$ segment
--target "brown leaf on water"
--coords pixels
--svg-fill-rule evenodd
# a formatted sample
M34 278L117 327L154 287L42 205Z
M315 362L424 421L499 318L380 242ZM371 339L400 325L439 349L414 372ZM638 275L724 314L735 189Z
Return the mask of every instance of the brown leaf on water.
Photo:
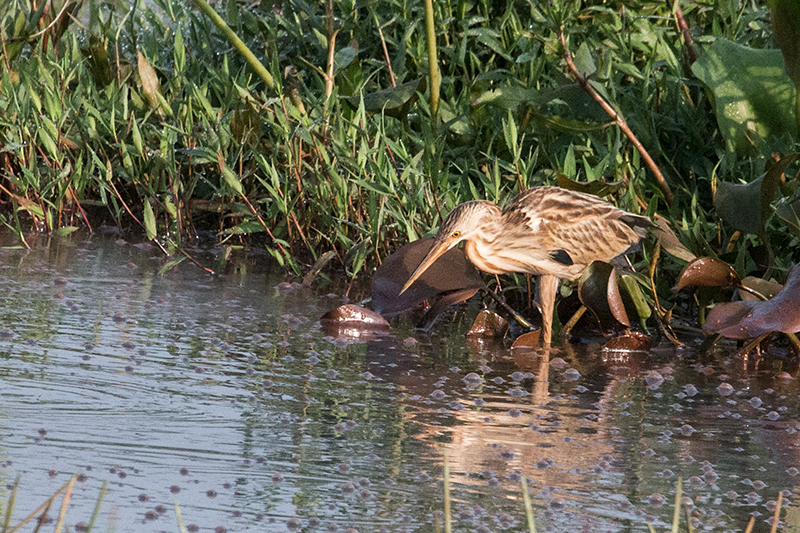
M800 332L800 265L795 265L790 271L785 287L772 299L765 301L740 301L717 304L710 312L703 328L704 332L708 334L716 333L729 338L743 340L759 337L760 335L772 332L795 333Z
M616 278L616 270L612 264L600 261L595 261L585 270L579 281L578 294L581 303L593 313L604 330L611 329L616 322L622 323L629 328L630 323L621 298Z
M409 289L400 295L402 287L431 248L433 241L432 237L414 241L402 247L389 256L375 272L371 282L373 308L382 315L389 317L414 308L424 301L454 292L480 289L485 287L482 277L475 267L468 261L463 251L459 248L454 248L448 251L426 270ZM467 293L463 292L458 297L462 297ZM448 305L462 300L457 299Z
M512 349L529 350L536 349L539 345L541 333L541 329L524 333L516 338L511 347Z
M778 283L751 276L743 278L741 282L743 286L756 292L768 299L772 298L782 290L783 286ZM750 292L740 289L739 295L742 300L756 300L761 301L762 299Z
M653 342L650 337L642 333L636 332L628 332L627 334L610 339L603 347L603 350L610 351L633 352L647 352L652 348Z
M509 328L509 324L505 319L496 313L488 310L484 310L479 313L470 329L466 335L468 336L491 337L503 337Z
M688 264L684 269L680 276L677 284L672 290L676 292L685 287L696 286L709 286L714 287L735 286L740 283L739 277L730 265L722 260L710 257L700 257Z
M328 325L333 324L340 325L345 324L349 327L360 327L366 329L389 329L389 324L383 316L371 310L352 304L347 304L339 307L324 314L320 320L323 325Z

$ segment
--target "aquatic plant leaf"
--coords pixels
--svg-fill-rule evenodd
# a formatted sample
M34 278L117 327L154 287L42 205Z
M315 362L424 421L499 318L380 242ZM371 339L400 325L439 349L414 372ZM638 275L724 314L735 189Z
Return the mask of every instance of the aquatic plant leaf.
M247 220L233 227L225 229L223 233L227 235L252 234L266 231L262 223L256 220Z
M642 290L641 285L633 275L626 274L619 276L619 283L621 290L621 294L625 295L631 304L637 315L642 320L646 320L651 316L652 310Z
M157 275L162 275L184 261L187 257L182 255L183 256L176 257L170 260L158 271Z
M616 270L612 264L600 261L594 261L584 272L579 280L578 295L581 303L589 309L597 319L603 329L609 329L616 322L621 323L627 327L631 326L620 295L616 277Z
M145 199L144 204L143 214L144 224L148 240L152 240L156 237L157 233L156 224L154 213L151 205L149 201Z
M388 111L403 109L406 104L411 105L416 98L416 94L422 80L422 78L416 79L395 87L391 87L386 89L363 95L364 109L369 112L375 112ZM357 108L360 104L361 97L357 96L345 98L350 104Z
M541 329L528 332L521 335L516 338L511 347L512 349L527 350L538 348L541 335Z
M557 178L558 186L569 190L591 194L596 196L603 197L613 193L627 185L622 181L609 183L601 181L579 182L571 179L562 173L558 173Z
M653 340L648 336L639 332L628 332L627 334L613 338L604 344L603 350L608 351L635 352L647 352L653 347Z
M737 184L726 182L719 182L714 197L714 204L718 214L723 221L731 227L742 232L754 234L763 234L766 220L771 212L770 206L774 199L776 191L781 182L783 174L788 166L797 159L798 153L782 156L765 174L747 184Z
M65 236L70 234L79 229L78 227L74 226L64 226L53 231L53 234L57 236Z
M793 112L794 107L794 86L784 70L784 59L779 49L755 49L740 45L723 38L717 38L692 66L692 71L714 94L717 121L729 154L749 155L757 152L763 141L774 135L794 134L797 129Z
M471 289L477 290L485 287L482 277L475 267L468 261L463 251L459 247L449 250L424 272L416 282L400 295L402 287L431 248L433 241L432 237L414 241L402 247L389 256L374 273L371 283L373 309L384 316L392 316L413 308L422 302L450 292Z
M659 219L654 221L657 227L653 230L658 239L661 246L664 250L672 256L687 262L692 261L696 259L696 255L683 245L669 226L669 223L664 219Z
M795 200L794 202L781 204L777 207L776 212L777 216L786 223L786 224L795 236L800 237L800 200Z
M448 307L465 301L475 295L479 289L474 288L449 292L442 295L430 308L414 327L423 331L428 331L433 324L437 316Z
M708 334L716 333L729 338L743 340L757 337L763 334L772 332L795 333L800 332L800 265L795 265L790 271L784 288L772 299L765 301L741 301L721 303L713 306L702 329Z
M800 3L796 0L767 0L772 12L772 27L776 43L781 50L784 58L786 73L794 83L796 88L800 88Z
M349 327L354 327L368 329L389 329L389 324L385 318L376 312L353 304L346 304L325 313L320 319L321 323L326 324L346 325Z
M782 289L783 285L775 282L766 280L752 276L748 276L741 280L741 285L750 289L758 293L768 299L772 298L778 294ZM739 289L739 295L742 300L750 300L763 301L762 299L748 291Z
M509 329L509 324L504 318L495 312L487 310L482 310L477 316L471 328L466 334L467 336L490 337L503 337Z
M676 292L686 287L705 286L716 287L735 286L740 283L739 277L731 266L727 263L719 259L710 257L701 257L696 259L687 265L682 272L676 285L672 290Z
M142 86L143 94L148 105L151 109L159 106L159 101L158 94L161 90L160 82L155 70L146 59L141 51L137 51L138 55L138 72Z

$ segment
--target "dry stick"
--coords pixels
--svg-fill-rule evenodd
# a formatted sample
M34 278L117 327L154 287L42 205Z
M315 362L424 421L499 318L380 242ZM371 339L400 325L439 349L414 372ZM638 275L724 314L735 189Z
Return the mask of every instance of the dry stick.
M55 528L55 533L61 533L62 528L63 529L65 517L71 498L73 490L74 485L77 480L77 474L75 474L68 483L64 497L62 501L62 504L58 518Z
M697 53L695 49L692 35L679 4L679 0L673 0L674 3L673 10L677 27L684 39L684 43L689 57L690 65L694 63L697 59Z
M672 203L674 196L666 180L655 162L641 143L629 127L621 114L614 110L611 106L591 85L588 80L581 75L574 63L570 52L566 44L562 27L559 33L559 39L564 49L565 59L570 69L581 87L594 98L625 134L633 144L639 152L656 178L668 205Z
M389 73L391 83L393 87L396 87L396 80L393 71L385 39L380 25L377 18L377 15L374 15L376 24L381 42Z
M20 530L23 526L29 522L34 518L42 511L47 508L52 504L56 497L68 488L73 482L72 480L66 484L59 489L49 498L42 504L13 528L8 530L7 533L14 533Z
M780 512L782 505L782 497L783 497L780 491L779 493L771 529L771 533L776 533L778 525Z
M244 193L240 195L252 213L262 225L265 229L266 232L272 240L279 248L281 252L285 254L285 249L276 239L272 233L269 227L261 216L250 202Z

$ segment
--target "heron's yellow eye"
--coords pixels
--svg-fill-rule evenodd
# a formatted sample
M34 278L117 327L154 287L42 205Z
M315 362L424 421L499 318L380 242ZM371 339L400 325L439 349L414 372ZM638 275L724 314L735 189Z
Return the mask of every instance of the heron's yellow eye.
M460 237L461 233L460 231L454 231L451 236L455 238L456 238Z

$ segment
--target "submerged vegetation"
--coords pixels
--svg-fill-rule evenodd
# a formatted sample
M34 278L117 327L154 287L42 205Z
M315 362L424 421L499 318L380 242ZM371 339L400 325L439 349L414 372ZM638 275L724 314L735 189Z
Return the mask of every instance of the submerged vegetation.
M661 221L683 246L664 246L677 260L660 258L650 242L641 266L652 275L635 278L659 313L685 262L696 256L719 256L740 274L783 281L800 248L797 147L798 15L792 1L773 0L768 7L749 1L665 2L489 1L283 2L217 2L213 7L230 30L224 30L190 3L172 1L8 0L0 12L2 76L0 88L0 190L5 207L2 221L22 238L29 229L66 234L82 226L93 229L110 220L123 228L139 226L168 252L177 254L183 238L211 228L226 242L262 243L282 265L300 274L327 252L352 276L367 272L402 244L428 233L458 202L481 198L503 203L525 187L550 183L613 198L620 207ZM228 43L234 33L253 54L249 61ZM646 321L647 303L635 312Z

